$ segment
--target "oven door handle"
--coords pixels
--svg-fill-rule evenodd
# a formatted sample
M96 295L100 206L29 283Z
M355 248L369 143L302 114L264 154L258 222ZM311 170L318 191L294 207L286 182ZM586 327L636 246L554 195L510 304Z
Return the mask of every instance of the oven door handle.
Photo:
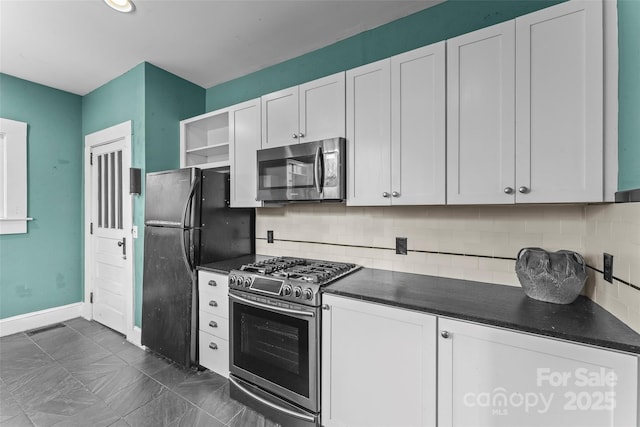
M271 402L255 394L238 383L233 377L229 376L229 381L233 383L236 387L254 399L263 404L271 408L289 415L302 420L309 422L315 422L314 417L309 416L303 413L300 413L278 405Z
M250 300L233 294L229 294L229 297L232 299L245 304L262 308L270 310L276 312L295 315L307 317L316 317L314 312L298 310L274 306Z

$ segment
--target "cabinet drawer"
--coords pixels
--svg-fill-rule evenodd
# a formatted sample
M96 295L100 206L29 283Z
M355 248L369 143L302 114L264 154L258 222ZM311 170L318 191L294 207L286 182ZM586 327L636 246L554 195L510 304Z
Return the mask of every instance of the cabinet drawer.
M228 378L229 370L229 346L228 341L202 331L199 332L199 361L200 365Z
M217 316L208 312L200 311L199 316L199 328L200 330L224 339L228 341L229 333L229 326L228 319L223 317Z
M228 276L220 274L201 271L199 271L198 275L198 279L199 289L201 292L218 293L226 294L228 291Z
M211 293L205 292L199 292L199 311L208 313L224 318L228 318L228 295L226 294Z

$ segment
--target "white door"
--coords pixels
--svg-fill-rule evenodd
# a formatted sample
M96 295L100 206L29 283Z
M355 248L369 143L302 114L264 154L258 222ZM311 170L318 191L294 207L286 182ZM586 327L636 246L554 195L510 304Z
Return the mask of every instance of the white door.
M285 89L266 95L261 98L262 110L262 149L294 144L299 142L298 117L298 86Z
M447 41L447 204L514 204L515 154L515 125L514 121L515 85L515 22L509 21L460 36Z
M438 344L438 425L443 427L468 426L480 427L543 426L584 427L589 426L637 426L638 382L638 356L490 327L448 319L438 318L440 333Z
M322 298L327 309L322 312L322 424L326 426L407 427L436 426L436 317L422 313L325 294Z
M516 188L516 202L523 203L584 202L603 202L603 40L602 1L569 1L516 19L516 77Z
M299 86L299 131L300 143L345 136L345 73L342 72L309 82Z
M391 58L392 163L391 176L392 205L444 204L446 194L446 149L445 48L445 41L404 53Z
M347 71L346 75L347 135L348 187L347 204L354 206L390 205L391 191L390 187L391 147L391 104L390 59L385 59Z
M88 224L88 231L86 247L86 271L85 298L91 305L91 318L127 336L132 328L133 263L132 220L131 202L129 192L130 140L130 121L123 126L112 128L89 135L85 138L85 150L88 154L88 163L86 171L86 209Z

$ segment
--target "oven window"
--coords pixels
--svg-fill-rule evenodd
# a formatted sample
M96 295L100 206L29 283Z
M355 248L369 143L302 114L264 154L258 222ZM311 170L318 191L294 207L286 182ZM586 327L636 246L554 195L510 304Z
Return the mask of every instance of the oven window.
M234 365L259 376L305 397L309 397L309 325L308 321L303 320L257 308L247 306L235 303L234 308L233 328L234 338Z
M302 156L295 158L282 159L267 161L263 161L259 163L259 186L260 190L278 189L314 188L314 156Z

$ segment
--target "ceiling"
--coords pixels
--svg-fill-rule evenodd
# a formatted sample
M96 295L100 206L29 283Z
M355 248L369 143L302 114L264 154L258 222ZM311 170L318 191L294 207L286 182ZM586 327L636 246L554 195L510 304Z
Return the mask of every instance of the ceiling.
M0 72L80 95L84 95L141 63L146 61L205 88L236 78L331 44L337 41L427 8L444 0L252 0L223 1L219 0L135 0L135 13L125 14L112 10L101 0L0 0Z

